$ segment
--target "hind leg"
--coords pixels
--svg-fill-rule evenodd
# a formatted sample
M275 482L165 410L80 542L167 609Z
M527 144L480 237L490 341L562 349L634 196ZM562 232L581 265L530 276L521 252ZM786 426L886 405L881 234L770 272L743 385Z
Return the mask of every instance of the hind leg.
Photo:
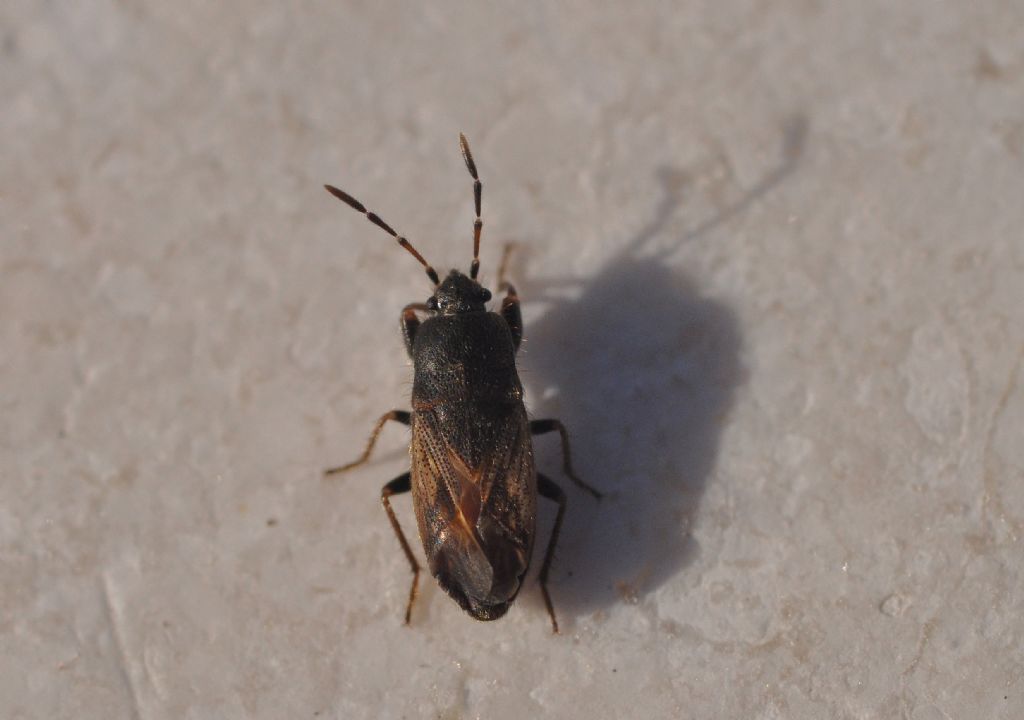
M532 435L540 435L554 431L558 431L560 435L563 458L563 471L576 485L590 493L597 499L603 497L601 493L586 483L575 474L572 466L569 439L565 426L558 419L544 419L530 421L530 431Z
M413 579L410 589L404 620L406 625L410 624L412 606L417 596L420 566L407 540L390 503L390 496L409 492L411 488L411 473L406 472L388 483L381 490L381 500L390 522L410 565L413 575Z

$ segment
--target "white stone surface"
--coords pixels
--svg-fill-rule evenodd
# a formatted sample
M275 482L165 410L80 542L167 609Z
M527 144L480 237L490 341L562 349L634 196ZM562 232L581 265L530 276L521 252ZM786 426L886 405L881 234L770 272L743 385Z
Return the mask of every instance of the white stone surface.
M0 717L23 718L1017 718L1024 717L1024 235L1024 6L1019 2L749 2L488 4L11 2L0 7L0 575ZM415 262L319 187L331 181L359 196L443 267L469 263L471 186L457 152L457 131L469 135L484 182L484 275L491 280L504 242L519 243L514 276L526 302L527 342L520 360L533 414L562 416L572 431L580 474L609 493L600 505L574 489L551 589L565 632L553 637L534 581L502 621L482 625L465 616L428 578L409 629L400 624L410 574L379 505L379 487L405 466L403 430L389 427L373 465L339 481L323 482L320 469L355 456L379 412L408 405L410 378L396 323L400 307L429 293ZM538 440L540 465L559 480L556 441ZM399 515L411 530L411 506L400 498Z

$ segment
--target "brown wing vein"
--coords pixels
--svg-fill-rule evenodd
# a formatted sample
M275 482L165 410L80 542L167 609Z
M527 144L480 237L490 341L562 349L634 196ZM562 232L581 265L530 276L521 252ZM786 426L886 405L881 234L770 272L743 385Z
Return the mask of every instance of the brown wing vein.
M434 505L447 520L467 524L467 531L474 526L480 513L489 510L490 517L512 531L533 517L533 506L517 507L523 496L533 496L529 486L534 484L532 451L528 436L525 443L522 435L527 427L525 413L520 407L513 411L492 436L490 452L484 452L478 465L471 467L455 448L445 440L441 419L434 410L417 411L414 423L412 454L414 493L421 493L426 505Z

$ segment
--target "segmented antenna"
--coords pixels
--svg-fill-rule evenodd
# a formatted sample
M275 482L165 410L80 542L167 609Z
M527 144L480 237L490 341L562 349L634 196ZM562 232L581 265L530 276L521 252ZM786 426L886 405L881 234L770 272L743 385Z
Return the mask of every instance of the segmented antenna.
M476 218L474 222L474 247L473 258L470 271L470 277L475 280L478 274L480 262L479 257L480 238L483 224L481 216L482 185L465 135L460 132L459 136L461 150L468 170L474 181L473 187Z
M406 250L416 258L424 267L428 276L435 286L440 282L436 271L412 245L406 238L398 234L376 214L367 210L361 202L336 187L326 184L325 188L330 194L366 216L368 220L388 233Z

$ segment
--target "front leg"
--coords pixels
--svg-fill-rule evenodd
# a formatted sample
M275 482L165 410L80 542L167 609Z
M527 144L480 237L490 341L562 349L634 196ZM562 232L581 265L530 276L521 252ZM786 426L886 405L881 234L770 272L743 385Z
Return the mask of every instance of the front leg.
M505 320L511 332L515 349L518 350L521 342L523 329L519 297L515 289L510 283L502 282L499 288L499 292L503 290L508 291L502 301L500 313Z
M505 245L499 267L497 278L497 292L507 292L501 303L500 313L505 320L512 334L515 349L518 350L521 343L523 329L519 298L515 289L505 278L508 268L510 258L515 247L515 243L510 242Z
M403 307L400 323L407 352L412 359L414 342L416 333L421 323L420 319L416 313L428 311L428 307L422 303L413 303Z

